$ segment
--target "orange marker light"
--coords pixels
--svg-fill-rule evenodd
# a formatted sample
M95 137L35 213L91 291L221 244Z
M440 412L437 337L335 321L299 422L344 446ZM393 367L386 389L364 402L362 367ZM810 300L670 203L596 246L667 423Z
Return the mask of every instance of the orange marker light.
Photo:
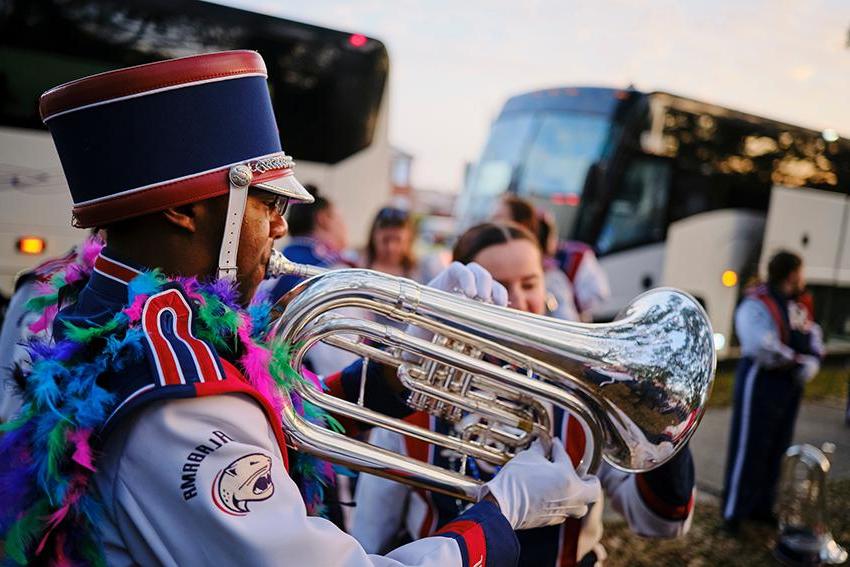
M28 237L23 237L18 240L18 251L23 254L37 255L44 252L46 245L45 240L39 237L30 236Z
M736 272L732 270L727 270L722 273L721 279L722 283L725 287L734 287L738 282L738 276Z

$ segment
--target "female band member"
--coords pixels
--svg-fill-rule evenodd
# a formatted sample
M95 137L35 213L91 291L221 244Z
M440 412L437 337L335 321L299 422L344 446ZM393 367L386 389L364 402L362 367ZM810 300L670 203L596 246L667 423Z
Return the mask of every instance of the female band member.
M669 462L649 473L627 474L603 464L598 476L613 508L623 515L636 533L649 537L675 537L686 533L692 517L694 497L694 470L689 450L685 449ZM356 494L357 503L352 533L368 551L377 552L392 545L398 536L417 539L435 532L462 509L463 504L447 496L416 489L370 475L361 475ZM456 262L479 264L507 289L511 308L542 315L546 308L543 259L537 238L526 228L516 224L486 223L469 229L457 242L453 255ZM517 531L521 546L520 564L540 566L595 565L603 563L606 555L602 544L602 500L596 502L583 519L569 519L563 525ZM457 456L381 429L372 433L372 443L445 467L451 467ZM584 450L584 432L579 423L561 410L555 410L552 421L555 435L563 439L568 453L576 465ZM421 412L407 418L419 425L427 426L442 433L449 433L452 425ZM484 463L471 460L467 470L485 480L496 472Z

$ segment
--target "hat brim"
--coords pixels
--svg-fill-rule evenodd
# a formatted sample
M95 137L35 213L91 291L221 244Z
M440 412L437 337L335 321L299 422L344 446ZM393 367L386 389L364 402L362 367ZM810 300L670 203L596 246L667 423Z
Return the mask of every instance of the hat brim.
M314 202L314 198L296 178L293 173L284 176L254 184L251 186L267 191L294 199L306 203L310 203Z

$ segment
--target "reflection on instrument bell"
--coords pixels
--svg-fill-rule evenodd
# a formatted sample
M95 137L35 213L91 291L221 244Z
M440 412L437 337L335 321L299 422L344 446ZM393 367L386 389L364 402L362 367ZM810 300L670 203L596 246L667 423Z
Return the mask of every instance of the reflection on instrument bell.
M670 459L686 444L701 419L713 383L716 361L712 331L706 312L689 294L670 288L653 289L639 296L610 324L573 323L483 303L421 285L409 280L362 269L329 270L294 264L276 251L269 262L268 276L292 274L308 278L277 303L271 337L290 346L292 367L298 369L310 348L320 341L395 368L400 381L409 392L408 405L454 423L454 435L443 435L305 386L295 386L300 396L334 414L402 434L475 459L478 463L500 466L537 438L550 443L550 409L560 406L583 425L587 442L578 473L596 472L603 457L612 467L631 472L649 471ZM283 420L293 447L350 467L467 500L477 501L482 484L474 478L425 463L341 435L305 421L290 407L284 411ZM434 337L429 341L395 328L400 325L416 325ZM340 307L365 309L370 315L360 318L339 314ZM395 325L380 323L389 318Z
M834 452L834 444L824 443L822 450L807 444L791 446L786 452L783 460L777 492L776 512L779 525L779 533L774 552L775 557L783 564L792 566L831 565L844 563L849 555L833 538L827 524L827 478L830 467L829 455Z

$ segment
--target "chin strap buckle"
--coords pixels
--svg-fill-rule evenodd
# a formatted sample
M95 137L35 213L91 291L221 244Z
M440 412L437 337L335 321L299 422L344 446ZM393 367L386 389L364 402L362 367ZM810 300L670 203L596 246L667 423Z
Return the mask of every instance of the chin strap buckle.
M229 180L229 195L226 221L220 250L218 270L218 278L230 281L235 281L237 274L237 266L236 262L240 235L247 199L248 189L253 179L253 174L250 167L246 165L237 165L230 168L228 176Z

